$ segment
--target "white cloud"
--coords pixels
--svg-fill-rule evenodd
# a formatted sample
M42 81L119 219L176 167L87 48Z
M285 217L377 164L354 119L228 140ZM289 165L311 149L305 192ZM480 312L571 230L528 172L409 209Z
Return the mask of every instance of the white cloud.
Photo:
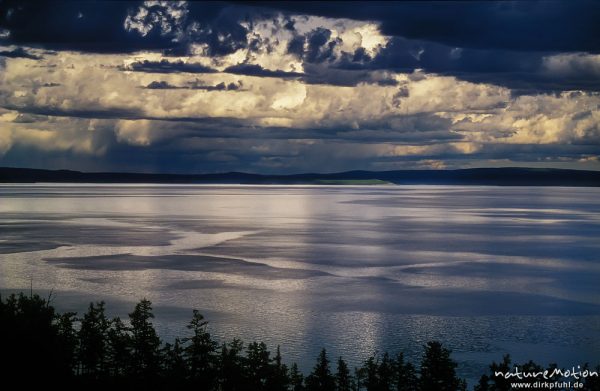
M124 26L125 30L130 32L134 31L144 37L153 30L159 30L161 35L166 35L170 34L179 35L183 33L183 25L188 14L187 1L145 1L143 5L138 7L135 11L128 14L124 22Z
M144 146L150 145L152 139L151 134L151 122L147 120L119 120L115 126L115 131L118 141L123 141L130 144Z
M390 38L381 33L377 24L346 19L333 19L311 16L291 16L288 21L282 14L273 18L252 20L240 23L247 29L246 40L252 44L248 47L240 48L232 53L217 57L209 56L209 47L206 43L198 42L191 44L191 52L195 55L193 61L212 66L220 70L243 63L257 65L269 70L280 70L290 72L303 72L305 65L302 58L288 52L288 46L293 39L300 37L307 38L316 28L324 28L332 32L329 40L322 46L326 47L335 42L332 54L326 61L333 64L339 62L342 58L344 53L350 55L360 48L364 49L367 55L374 57L386 46ZM285 27L289 20L295 25L293 31ZM308 48L305 42L304 49Z
M512 100L509 106L492 114L469 116L462 113L440 114L453 119L453 129L464 134L467 139L480 142L493 143L522 144L547 144L589 142L594 141L600 144L600 116L596 108L600 105L600 96L589 93L582 93L567 92L557 95L546 95L522 96Z
M333 19L322 17L301 15L290 17L298 34L306 36L314 30L318 28L323 28L331 31L331 36L329 40L325 45L336 40L340 39L341 43L335 47L335 57L340 58L342 52L352 53L359 48L364 48L366 52L369 56L374 57L386 46L391 38L383 35L376 23L352 20L348 19Z
M0 153L5 153L16 144L44 150L70 151L83 154L103 154L115 142L143 147L204 132L201 144L186 141L185 148L219 148L227 157L268 145L268 154L279 153L279 158L267 159L262 164L283 164L280 156L310 155L313 160L326 153L329 159L408 158L422 160L421 166L439 166L436 156L475 155L494 145L571 145L600 143L600 95L583 92L568 92L556 95L541 94L512 97L509 89L489 84L462 81L452 77L423 73L374 72L371 79L396 80L397 86L366 83L350 86L305 83L300 80L237 75L217 72L205 74L126 72L118 68L136 61L159 61L165 59L157 53L113 54L85 54L63 51L38 61L22 58L7 58L0 79L0 106L13 109L0 113ZM297 139L307 132L306 144L294 144L289 140L272 140L266 131L263 139L246 143L230 141L214 142L224 130L220 126L200 125L211 118L241 124L243 130L227 129L229 137L248 138L247 128L260 133L262 128L290 128ZM209 91L198 89L149 89L143 88L156 80L175 86L233 84L244 86L238 90ZM13 122L20 111L49 114L49 120L32 123ZM267 51L253 59L272 69L279 69L285 62L269 61ZM336 141L309 140L316 131L335 137ZM202 55L180 58L186 61L202 62ZM585 164L595 164L594 155L587 153ZM421 118L422 123L408 122L406 118ZM410 135L401 141L397 135ZM300 164L295 160L285 164ZM184 122L195 119L195 124Z

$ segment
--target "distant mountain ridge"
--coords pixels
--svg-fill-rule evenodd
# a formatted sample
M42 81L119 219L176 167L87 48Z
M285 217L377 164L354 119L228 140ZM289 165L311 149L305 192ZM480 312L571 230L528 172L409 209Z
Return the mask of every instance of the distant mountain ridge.
M406 170L384 171L351 171L325 174L313 173L282 175L271 175L234 172L211 174L159 174L100 172L83 172L67 170L49 170L22 168L0 167L0 183L32 183L43 182L66 183L153 183L176 184L334 184L370 184L382 182L395 184L466 185L529 186L577 186L600 187L600 171L530 168L481 168L450 170Z

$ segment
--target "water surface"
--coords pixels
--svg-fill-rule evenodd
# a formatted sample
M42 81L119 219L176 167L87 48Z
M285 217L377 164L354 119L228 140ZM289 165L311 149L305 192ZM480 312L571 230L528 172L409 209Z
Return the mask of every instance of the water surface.
M600 361L600 188L519 187L399 186L266 186L82 185L29 184L25 185L0 185L0 290L4 292L34 289L46 294L52 289L58 309L83 311L90 300L106 300L111 314L125 316L142 296L154 301L157 327L165 340L184 333L193 308L200 309L211 322L211 331L220 339L264 340L273 348L280 343L284 356L309 371L320 347L327 347L332 356L343 355L353 364L378 351L403 352L417 360L426 341L438 338L454 351L461 375L473 380L490 362L509 352L518 361L533 359L543 364L554 362L567 366Z

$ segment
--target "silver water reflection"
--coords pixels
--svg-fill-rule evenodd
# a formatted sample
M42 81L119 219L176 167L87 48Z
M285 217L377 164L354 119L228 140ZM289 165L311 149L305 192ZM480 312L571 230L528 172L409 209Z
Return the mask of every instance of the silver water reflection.
M567 366L600 359L600 188L523 188L427 186L334 187L282 186L41 185L0 185L0 288L4 292L33 288L44 292L54 290L58 308L83 311L87 300L106 300L116 315L125 316L139 298L146 297L155 302L157 327L165 339L184 333L193 307L206 313L217 337L266 340L272 347L280 343L286 356L308 370L321 345L330 349L332 354L359 359L385 349L395 352L403 349L413 358L420 356L422 343L439 338L454 349L462 374L470 378L507 351L520 360L533 359L545 363L556 361Z

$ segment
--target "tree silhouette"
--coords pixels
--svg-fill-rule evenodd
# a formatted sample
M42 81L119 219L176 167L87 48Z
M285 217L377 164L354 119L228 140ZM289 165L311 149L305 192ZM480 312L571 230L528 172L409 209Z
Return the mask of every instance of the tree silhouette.
M381 361L377 370L378 374L378 382L376 390L379 391L392 391L393 387L393 383L395 376L395 364L387 352L383 354Z
M247 353L247 367L251 385L251 388L258 390L264 390L269 370L270 355L265 344L263 343L251 342L246 349Z
M233 339L229 344L223 343L221 350L220 365L219 382L222 391L238 391L246 389L248 385L247 379L246 358L241 355L244 349L243 342L238 339Z
M397 391L418 391L418 380L415 368L411 363L405 361L403 353L399 353L396 357L395 364L396 368L395 372L396 380L395 378L396 388Z
M420 373L420 389L423 391L454 391L464 389L465 385L463 381L456 377L455 369L457 365L450 357L450 350L444 348L440 342L434 341L427 343L425 347L425 353L421 362Z
M166 343L164 348L162 349L163 365L163 377L168 380L170 387L177 388L181 387L186 384L186 381L188 377L188 372L183 349L180 339L176 338L173 344Z
M335 376L336 390L339 391L351 391L354 387L352 379L348 367L346 363L340 355L338 360L337 367L337 371Z
M79 340L75 325L77 321L76 312L66 312L55 317L55 322L58 334L58 350L59 362L64 363L64 376L70 377L77 372L78 362L75 352L78 351Z
M265 343L251 342L247 348L247 365L251 388L258 391L265 390L270 373L270 354Z
M150 320L155 317L153 316L151 302L146 299L142 299L135 307L134 311L129 314L131 326L132 367L134 372L139 378L146 379L153 378L158 374L160 361L159 356L159 349L161 342Z
M99 302L95 304L91 302L87 311L81 321L81 326L79 332L80 349L79 350L79 359L81 363L81 372L84 376L96 379L102 377L106 370L107 358L108 332L110 324L105 315L105 302Z
M303 391L306 389L304 385L304 377L302 373L300 372L296 363L293 363L290 368L290 387L291 391Z
M374 391L378 390L379 386L379 373L378 369L379 365L378 360L375 356L372 356L367 359L362 367L358 369L357 374L359 381L359 387L363 387L368 391Z
M313 370L310 375L306 379L306 387L307 391L330 391L335 389L335 379L332 375L329 368L329 361L327 358L325 349L322 349L317 359L317 362Z
M135 388L175 390L192 388L208 391L464 391L467 384L456 376L456 364L450 357L450 351L437 342L429 342L425 347L418 374L413 365L405 360L402 352L392 359L388 354L370 356L352 377L346 363L341 356L337 362L337 373L332 375L325 349L320 352L315 366L306 380L294 362L289 369L283 362L279 345L273 358L263 342L253 342L244 349L244 343L238 339L222 344L219 352L207 329L207 323L198 311L194 311L192 319L187 327L193 334L189 337L162 345L151 322L153 317L151 302L144 299L137 304L130 316L130 327L119 319L106 320L104 302L91 303L83 317L78 319L75 313L57 314L49 301L32 294L28 296L14 294L4 298L0 297L0 376L7 385L16 380L22 386L34 385L41 378L65 388ZM504 373L512 371L510 358L507 354L500 363L492 363L489 368L492 374L483 374L474 391L509 391L514 380L495 375L496 370ZM581 390L600 391L599 377L587 377ZM530 360L518 368L523 372L539 372L545 369ZM536 378L526 378L519 382L534 383ZM553 363L547 370L557 367Z
M50 380L67 378L71 376L73 354L66 353L62 345L63 335L55 321L56 317L54 309L50 304L49 300L43 299L37 294L26 296L22 293L18 295L12 294L4 300L0 296L0 343L2 354L0 354L0 370L9 376L18 380L21 387L33 384L41 378ZM33 373L37 377L31 377Z
M276 354L270 366L270 373L267 380L266 389L270 391L287 391L290 383L290 377L289 379L288 369L286 365L282 363L282 358L280 350L280 346L277 345Z
M190 376L193 385L196 385L208 390L212 389L216 384L218 371L217 364L216 350L217 344L212 339L207 329L208 322L204 320L204 317L196 310L194 310L192 319L187 328L193 332L192 337L183 339L187 345L185 348L185 354L190 372Z
M484 374L485 375L482 375L478 383L474 388L474 391L490 391L491 389L489 382L490 379L488 375Z
M364 386L367 391L390 391L395 389L397 378L397 370L395 361L391 359L388 353L384 353L381 358L381 361L377 356L372 356L367 359L362 367L358 369L357 374L359 378L360 386Z
M117 317L112 320L108 333L108 339L109 343L108 350L109 361L108 370L110 376L117 378L122 376L134 374L136 372L133 368L132 347L132 338L130 334L130 329L122 322L120 318Z

